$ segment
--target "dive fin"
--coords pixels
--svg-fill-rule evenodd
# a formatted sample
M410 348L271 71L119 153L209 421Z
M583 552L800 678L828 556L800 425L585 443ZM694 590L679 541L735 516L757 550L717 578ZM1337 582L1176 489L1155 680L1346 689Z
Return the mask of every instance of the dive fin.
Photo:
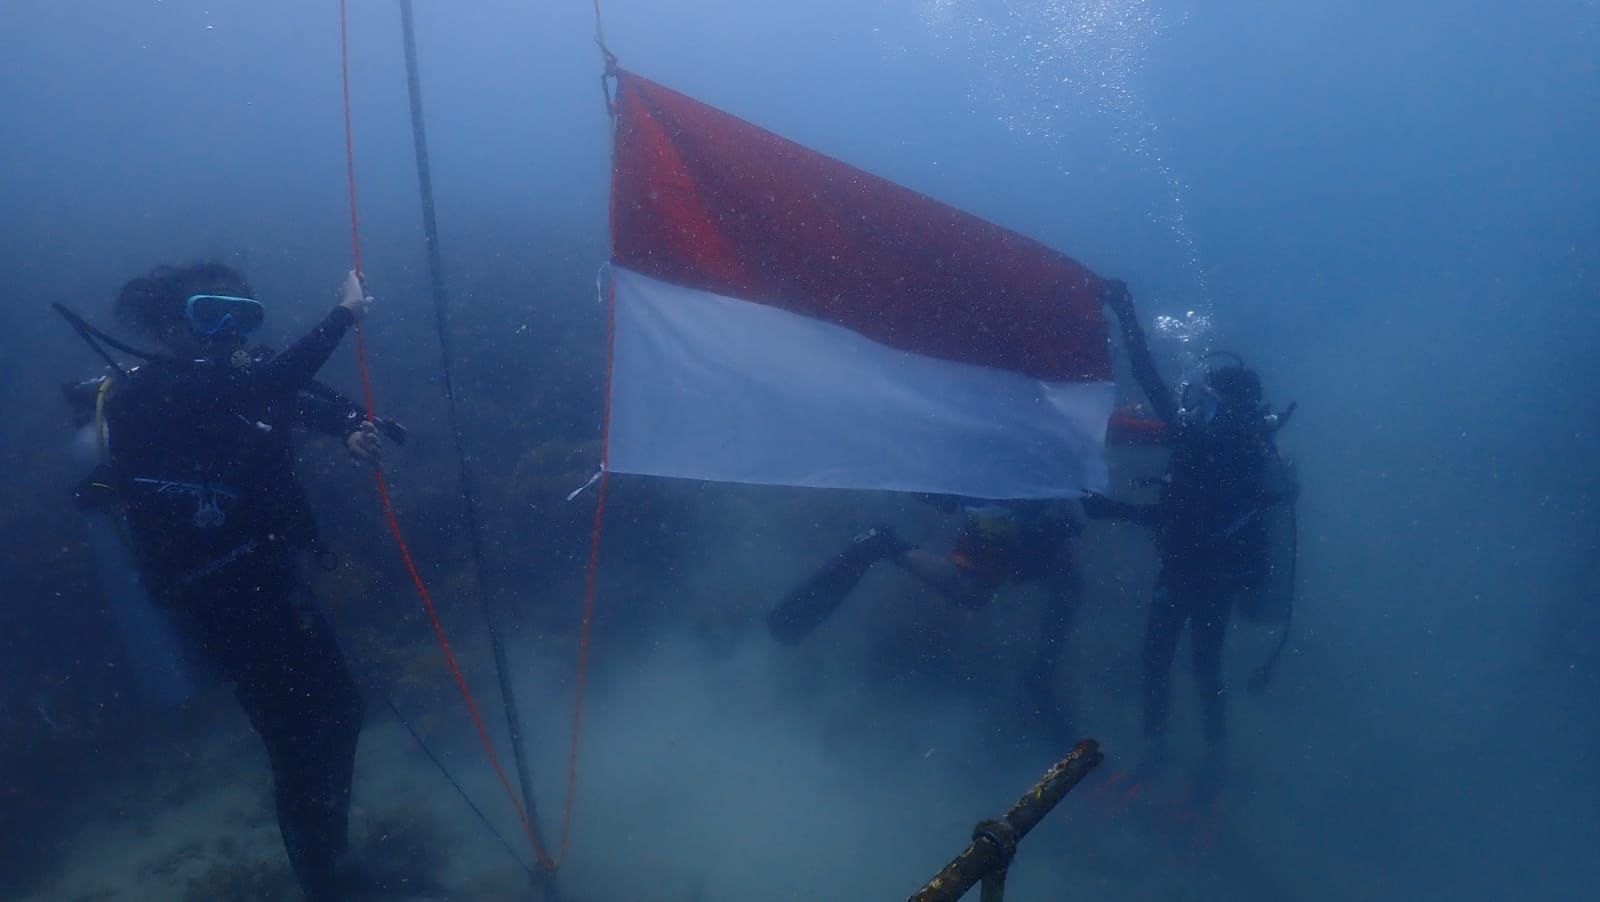
M767 616L767 626L774 639L782 645L796 645L834 613L875 562L904 552L908 548L886 527L876 527L856 536L849 545L782 599Z

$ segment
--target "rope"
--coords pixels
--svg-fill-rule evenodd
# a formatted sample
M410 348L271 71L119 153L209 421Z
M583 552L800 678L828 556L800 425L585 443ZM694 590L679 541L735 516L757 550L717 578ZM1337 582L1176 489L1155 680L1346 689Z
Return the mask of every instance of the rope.
M485 722L445 631L432 596L418 569L402 532L383 471L374 468L375 482L387 523L401 555L406 570L423 602L437 643L445 656L449 671L467 709L481 745L497 779L508 797L527 836L536 858L546 870L554 871L557 865L545 850L495 750Z
M419 571L399 523L384 471L374 467L374 480L388 527L410 578L425 607L436 641L444 655L454 682L470 716L486 757L522 825L537 860L547 870L554 871L556 863L546 851L496 752L477 703L446 634L431 593ZM343 92L347 179L350 203L352 259L358 276L362 273L361 239L358 214L349 85L348 1L340 0L340 46ZM359 368L369 421L375 419L374 394L362 327L358 322L356 333Z
M569 846L576 785L592 625L597 596L597 586L605 509L609 490L610 476L606 454L609 443L615 336L615 305L614 282L607 279L605 287L606 315L606 360L601 441L602 457L585 583L568 766L567 789L563 808L560 847L563 858ZM616 109L610 89L610 81L618 76L617 56L606 45L600 0L593 0L595 19L595 41L602 54L603 70L600 79L607 110L611 115L613 140L615 132Z
M572 816L575 805L575 793L591 632L596 602L601 543L605 510L609 487L609 471L604 456L601 465L587 570L582 614L568 767L567 790L562 814L561 847L563 857L569 846ZM614 284L608 281L606 293L607 323L606 374L604 393L601 443L602 455L609 443L611 388L615 334Z
M600 555L600 547L605 508L609 484L608 474L602 471L598 488L595 515L591 535L591 545L586 577L586 585L580 631L579 650L570 741L566 794L562 816L560 842L560 858L564 858L569 848L578 772L579 753L588 661Z
M615 69L617 58L609 49L606 42L603 29L603 19L600 0L593 0L593 6L595 18L595 41L602 53L606 66L606 74L611 74Z
M618 76L618 59L607 45L604 34L600 0L593 0L595 19L595 41L602 55L603 69L600 78L602 92L606 100L607 110L614 115L615 111L610 82Z
M498 830L411 723L400 710L389 694L369 676L365 675L370 689L381 699L400 725L405 729L418 747L511 858L522 870L531 872L531 868L525 863L502 833Z
M340 45L343 115L353 268L365 291L364 273L356 185L351 114L348 38L347 0L340 0ZM372 419L375 408L374 396L368 369L364 329L359 319L356 324L356 342L358 361L363 385L364 403L368 419Z
M504 836L490 820L485 812L476 803L408 718L402 712L392 696L375 676L362 665L359 658L351 654L343 642L339 642L336 633L333 638L340 647L342 656L352 664L372 695L376 695L413 740L416 746L433 765L488 831L498 842L520 869L531 873L532 869L524 862ZM331 620L314 593L313 598L322 617L331 624Z
M414 145L422 203L422 213L435 315L435 325L440 347L442 375L462 491L464 512L479 603L488 631L521 797L533 826L538 827L537 808L524 746L521 719L501 630L487 587L482 535L478 522L476 498L463 440L453 374L453 355L447 316L448 296L445 288L422 103L411 0L402 0L400 7Z
M557 855L550 856L530 815L532 796L519 747L516 754L526 807L516 793L497 754L477 704L446 635L431 594L416 565L402 531L382 468L374 468L374 479L388 526L407 571L424 605L437 642L445 656L449 670L471 718L488 761L519 818L539 864L547 871L556 871L569 850L575 801L585 694L609 476L603 460L587 566L567 774ZM474 553L481 589L483 569L473 499L455 404L439 254L417 81L410 3L401 3L420 178L424 197L424 219L436 298L436 322L440 338L446 384ZM347 175L351 222L352 257L358 277L362 276L360 231L358 213L350 103L347 0L340 0L340 31ZM484 608L490 627L513 744L520 745L520 732L511 686L505 679L504 652L485 596ZM593 0L596 23L595 39L603 58L602 87L611 110L609 80L617 77L617 58L606 45L599 0ZM608 289L607 360L602 449L608 442L614 329L614 295ZM358 322L356 344L368 419L373 420L375 406L363 332Z

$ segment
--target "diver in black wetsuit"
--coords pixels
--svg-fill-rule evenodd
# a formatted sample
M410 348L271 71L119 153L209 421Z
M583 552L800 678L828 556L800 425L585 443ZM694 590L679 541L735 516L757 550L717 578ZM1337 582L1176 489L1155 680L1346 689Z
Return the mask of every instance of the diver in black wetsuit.
M905 543L889 526L878 525L857 536L845 550L783 599L767 618L773 637L785 644L797 643L829 617L872 565L889 560L949 601L970 610L985 609L1004 586L1041 584L1048 596L1033 647L1023 664L1023 714L1039 737L1064 750L1074 738L1071 706L1057 687L1057 678L1081 592L1070 544L1079 527L1069 501L1044 499L993 501L932 494L922 498L944 513L960 512L960 527L949 555L936 554Z
M1161 563L1142 651L1142 685L1145 746L1143 759L1127 782L1134 788L1161 770L1166 762L1171 667L1184 626L1190 629L1194 673L1208 748L1196 788L1197 802L1213 802L1226 774L1226 698L1222 678L1222 650L1233 602L1264 579L1268 565L1265 510L1287 499L1276 496L1267 475L1277 456L1272 436L1290 415L1268 413L1257 373L1239 364L1213 369L1201 384L1177 397L1158 374L1125 283L1108 282L1108 304L1119 319L1133 374L1169 431L1172 456L1158 505L1133 505L1090 494L1084 500L1084 513L1094 519L1123 519L1151 526L1156 530Z
M346 279L340 303L312 331L279 355L245 349L244 336L262 321L262 308L240 274L221 264L204 264L182 268L161 268L124 286L115 306L120 320L161 342L166 352L96 390L103 438L102 463L78 491L79 504L120 506L146 589L168 611L213 668L230 683L267 749L273 774L280 831L294 872L309 899L339 899L354 757L362 722L362 701L330 629L312 605L296 572L296 551L324 554L294 462L291 431L298 426L341 437L357 460L377 463L378 433L351 402L311 382L313 376L371 304L354 272Z

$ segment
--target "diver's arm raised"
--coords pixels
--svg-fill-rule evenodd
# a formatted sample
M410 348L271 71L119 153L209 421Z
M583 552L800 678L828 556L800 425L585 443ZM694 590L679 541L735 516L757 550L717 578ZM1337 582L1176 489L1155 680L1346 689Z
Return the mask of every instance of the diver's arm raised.
M350 271L341 290L341 302L314 329L281 354L272 359L259 385L268 395L295 391L307 384L328 359L351 326L365 317L374 299L366 295L356 272Z
M1178 405L1171 389L1162 379L1156 367L1126 284L1120 280L1109 280L1106 284L1106 302L1118 319L1133 375L1145 393L1156 415L1170 427L1177 422Z

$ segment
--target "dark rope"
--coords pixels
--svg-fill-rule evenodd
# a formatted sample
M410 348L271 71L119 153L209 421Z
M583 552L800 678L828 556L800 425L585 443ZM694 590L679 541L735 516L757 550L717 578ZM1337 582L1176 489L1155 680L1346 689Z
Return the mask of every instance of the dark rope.
M595 42L602 55L603 67L600 82L608 111L615 115L614 98L612 92L612 82L619 77L618 57L608 48L603 29L603 19L600 0L593 0L595 23Z
M465 451L453 375L453 357L448 326L448 300L443 273L421 93L411 0L400 0L408 88L425 239L450 426L462 487L463 505L480 605L487 625L514 760L527 817L537 835L538 818L514 688L509 675L509 665L500 625L486 586L486 568L472 480ZM536 841L543 847L542 836Z
M522 870L530 875L534 873L504 836L495 826L402 712L390 695L357 664L357 668L362 671L363 678L373 693L377 695L411 737L418 747L486 828L504 848L507 854Z
M484 826L499 842L519 868L531 874L531 869L468 793L401 710L383 686L341 640L319 596L308 582L299 583L309 595L325 622L342 658L351 665L372 694L377 696L414 741L416 745Z

